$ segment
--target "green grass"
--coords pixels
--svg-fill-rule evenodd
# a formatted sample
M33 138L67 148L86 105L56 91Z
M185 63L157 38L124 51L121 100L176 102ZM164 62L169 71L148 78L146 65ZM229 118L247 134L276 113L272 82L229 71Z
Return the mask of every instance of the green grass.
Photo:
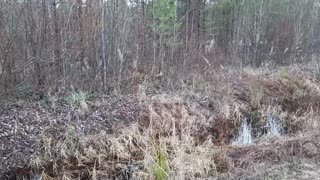
M164 180L169 179L169 174L168 176L169 168L168 161L166 156L165 151L161 144L159 145L154 143L152 148L153 150L152 155L154 160L154 164L151 169L153 174L156 178L158 180Z
M75 105L79 105L81 101L87 101L92 95L92 94L85 92L80 92L78 93L74 93L71 95L65 98L65 100L68 104Z

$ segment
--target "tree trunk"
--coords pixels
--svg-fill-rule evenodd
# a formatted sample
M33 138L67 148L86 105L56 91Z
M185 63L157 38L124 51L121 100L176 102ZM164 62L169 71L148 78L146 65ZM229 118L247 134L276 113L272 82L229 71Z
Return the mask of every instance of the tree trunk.
M53 12L54 30L54 56L56 67L57 78L59 79L63 77L64 73L63 66L64 68L63 62L61 56L61 50L60 52L61 46L61 38L59 26L58 22L57 7L57 0L53 0Z

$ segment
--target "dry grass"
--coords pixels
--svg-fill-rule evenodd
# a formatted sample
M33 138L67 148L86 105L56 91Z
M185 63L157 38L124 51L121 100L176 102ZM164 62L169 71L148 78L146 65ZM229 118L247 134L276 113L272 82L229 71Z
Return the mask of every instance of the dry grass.
M90 136L79 134L70 126L62 139L51 139L43 136L39 144L40 154L33 160L31 166L33 170L40 173L43 179L75 179L79 178L98 179L131 179L203 179L216 177L227 178L267 176L264 167L271 169L278 164L304 159L315 160L319 159L320 136L317 132L320 118L319 110L320 94L320 84L318 79L310 72L291 67L273 72L266 69L255 70L249 69L231 72L222 79L214 78L207 82L202 78L198 83L195 78L187 89L172 94L146 95L145 88L141 87L139 93L140 101L146 108L143 116L137 117L137 121L121 129L116 130L114 134L101 133ZM265 122L268 115L274 115L279 117L284 126L285 136L271 139L262 133L256 143L248 147L234 147L229 145L230 141L237 135L239 125L243 117L247 117L251 125L258 132Z

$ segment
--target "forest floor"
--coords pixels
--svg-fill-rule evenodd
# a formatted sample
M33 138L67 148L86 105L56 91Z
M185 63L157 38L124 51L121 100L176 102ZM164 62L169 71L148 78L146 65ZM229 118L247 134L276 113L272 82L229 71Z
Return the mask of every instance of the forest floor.
M139 92L133 95L91 97L83 93L74 94L69 97L58 97L52 96L37 101L19 98L11 99L7 96L1 98L0 113L0 179L148 179L314 179L320 179L320 130L320 74L311 66L292 66L273 70L267 69L252 69L248 68L241 70L225 69L211 75L209 79L194 78L185 82L183 87L174 92L152 93ZM238 136L240 124L246 118L252 130L253 143L245 146L232 145L233 140ZM280 136L268 136L265 127L267 119L271 115L280 119L282 127Z

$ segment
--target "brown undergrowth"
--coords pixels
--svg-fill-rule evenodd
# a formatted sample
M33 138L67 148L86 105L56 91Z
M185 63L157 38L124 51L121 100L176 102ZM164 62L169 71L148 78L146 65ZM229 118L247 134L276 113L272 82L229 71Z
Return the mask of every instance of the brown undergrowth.
M75 119L85 119L89 117L106 118L108 114L119 113L119 116L113 116L107 126L112 131L107 131L104 125L96 126L94 133L82 132L77 127L76 122L67 126L59 138L46 134L41 134L36 144L37 149L32 159L23 172L32 172L46 179L189 179L254 177L259 178L263 170L285 162L291 162L301 160L318 160L320 156L318 127L320 116L319 112L320 94L319 76L310 70L294 66L276 70L262 69L256 70L248 69L231 71L218 73L209 79L191 83L193 85L184 84L182 89L173 93L153 95L147 95L143 92L138 92L136 101L130 100L123 103L115 101L109 105L120 109L124 106L134 105L135 109L125 108L121 111L112 110L102 116L98 116L107 109L103 104L103 100L99 100L102 105L98 107L93 107L94 103L86 102L89 106L89 110L81 116L75 116ZM237 147L229 144L238 134L238 129L243 118L247 118L252 130L255 140L254 144L244 147ZM269 115L278 116L283 126L282 137L268 137L265 132L264 126ZM118 118L130 117L130 121L124 121ZM89 118L87 126L91 126ZM22 172L19 176L25 176Z

